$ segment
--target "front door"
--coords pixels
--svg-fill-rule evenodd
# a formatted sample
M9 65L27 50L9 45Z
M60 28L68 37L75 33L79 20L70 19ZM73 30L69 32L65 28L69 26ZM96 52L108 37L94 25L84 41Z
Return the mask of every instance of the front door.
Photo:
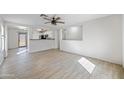
M21 47L27 47L27 33L18 33L18 45L19 49Z

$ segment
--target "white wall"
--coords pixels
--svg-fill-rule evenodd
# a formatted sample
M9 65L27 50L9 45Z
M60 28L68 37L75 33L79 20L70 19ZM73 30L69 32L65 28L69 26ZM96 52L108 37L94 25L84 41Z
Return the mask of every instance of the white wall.
M122 22L121 24L122 19L121 15L114 15L110 16L94 20L89 21L82 24L83 26L83 40L81 41L76 41L62 40L61 43L61 50L67 51L69 52L76 53L82 55L96 58L100 59L114 63L118 64L122 64L122 30Z
M4 26L5 31L4 29L5 33L5 52L4 56L7 57L8 55L8 28L6 24Z
M56 33L54 33L55 39L55 48L59 48L59 30L55 30L54 32Z
M2 63L4 59L4 42L3 41L4 38L3 38L3 36L2 36L2 32L4 31L3 20L2 18L0 18L0 66ZM3 39L2 38L3 38Z
M123 68L124 66L124 15L122 15L122 58Z
M54 49L55 47L55 40L30 40L29 51L29 52L33 53L31 52L36 52L50 49Z
M0 18L0 54L2 50L2 39L1 41L2 35L1 36L2 30L1 28L2 24L2 23Z
M10 29L9 31L8 29L8 49L11 49L19 47L18 46L18 35L16 30L14 30Z
M65 31L63 31L63 39L66 40L82 40L82 26L69 26L71 27L67 27Z
M8 29L8 49L11 49L18 48L18 32L26 32L28 31L14 29Z

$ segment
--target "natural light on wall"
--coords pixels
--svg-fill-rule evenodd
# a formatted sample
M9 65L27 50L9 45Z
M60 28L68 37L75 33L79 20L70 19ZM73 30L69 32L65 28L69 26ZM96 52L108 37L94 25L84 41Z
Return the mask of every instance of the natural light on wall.
M83 57L77 61L91 74L95 68L95 65L85 58Z

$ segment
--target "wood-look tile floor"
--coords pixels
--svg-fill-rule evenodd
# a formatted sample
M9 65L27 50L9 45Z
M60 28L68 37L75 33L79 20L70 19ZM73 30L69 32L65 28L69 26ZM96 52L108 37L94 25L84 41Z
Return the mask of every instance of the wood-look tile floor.
M78 61L82 56L77 55L60 51L58 50L54 50L54 49L30 54L26 52L25 53L17 54L18 51L21 51L16 49L14 50L9 50L9 54L7 58L6 58L4 62L0 67L0 78L3 79L119 79L124 78L124 69L119 65L114 64L103 61L97 59L86 57L85 58L89 60L91 62L96 65L96 66L92 73L90 75L88 72Z

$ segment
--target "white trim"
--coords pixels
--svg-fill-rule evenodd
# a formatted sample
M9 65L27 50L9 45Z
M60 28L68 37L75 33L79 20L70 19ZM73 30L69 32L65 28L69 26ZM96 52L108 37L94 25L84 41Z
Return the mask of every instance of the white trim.
M122 15L122 65L124 69L124 15Z

